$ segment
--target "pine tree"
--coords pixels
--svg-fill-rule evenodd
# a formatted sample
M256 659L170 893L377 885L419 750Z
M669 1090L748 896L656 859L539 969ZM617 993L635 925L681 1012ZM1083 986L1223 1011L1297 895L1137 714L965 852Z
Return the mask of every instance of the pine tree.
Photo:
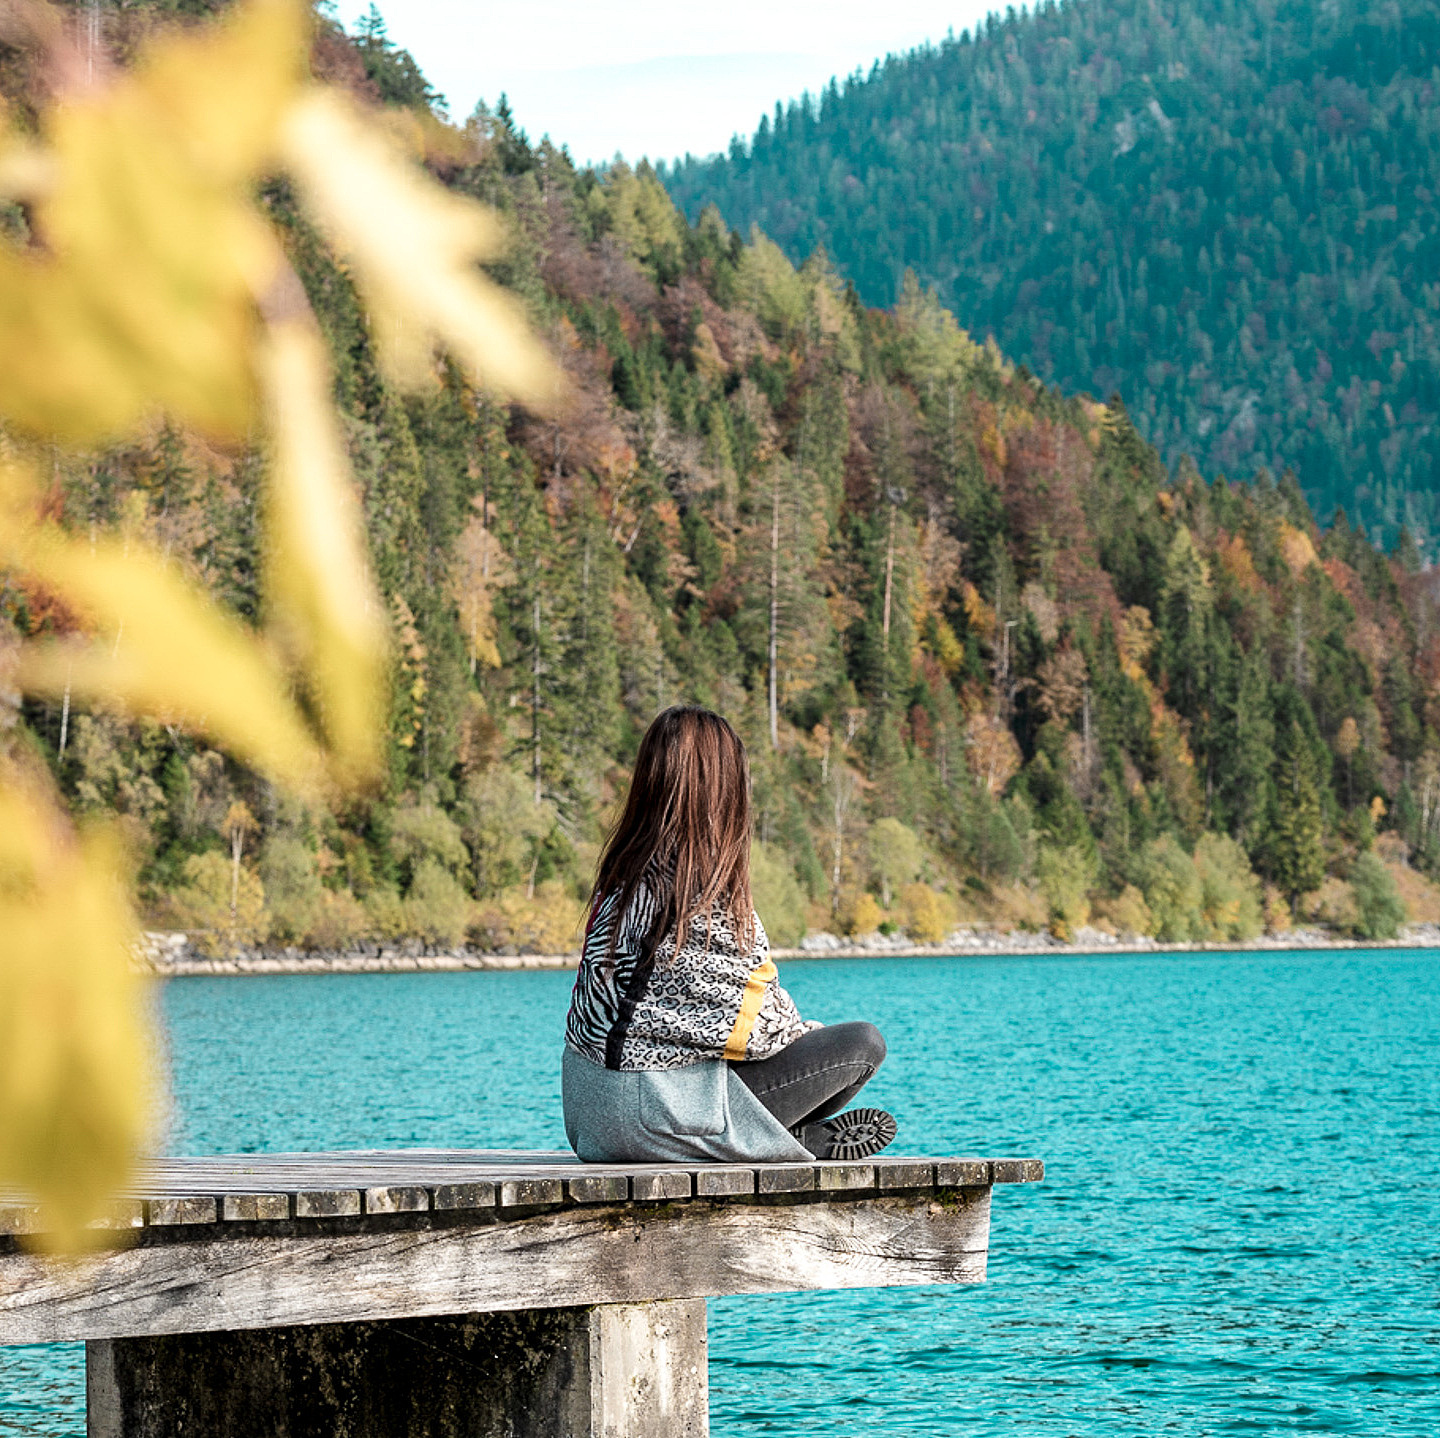
M1266 868L1294 909L1302 896L1318 888L1325 874L1322 809L1312 746L1301 722L1296 718L1278 737L1273 801L1265 844Z

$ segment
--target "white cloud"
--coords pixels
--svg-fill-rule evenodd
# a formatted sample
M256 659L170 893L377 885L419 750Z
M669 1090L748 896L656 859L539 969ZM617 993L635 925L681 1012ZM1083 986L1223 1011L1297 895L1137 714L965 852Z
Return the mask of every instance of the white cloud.
M582 0L537 0L503 6L466 0L393 0L381 6L391 40L412 51L432 83L447 96L453 116L464 118L482 96L492 106L505 91L519 123L534 139L547 132L581 161L647 154L656 159L724 149L733 133L749 134L774 103L822 88L830 78L975 24L994 6L979 0L893 0L884 6L828 3L819 0L732 0L718 8L637 0L605 6ZM336 10L348 28L369 6L348 0Z

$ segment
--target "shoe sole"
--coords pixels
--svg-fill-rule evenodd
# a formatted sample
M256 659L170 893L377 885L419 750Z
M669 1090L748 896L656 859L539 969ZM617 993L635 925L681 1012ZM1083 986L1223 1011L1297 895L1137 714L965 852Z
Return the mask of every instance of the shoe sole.
M873 1108L864 1108L849 1111L818 1123L806 1125L799 1140L821 1159L855 1160L872 1156L885 1148L894 1140L897 1130L896 1121L887 1111Z

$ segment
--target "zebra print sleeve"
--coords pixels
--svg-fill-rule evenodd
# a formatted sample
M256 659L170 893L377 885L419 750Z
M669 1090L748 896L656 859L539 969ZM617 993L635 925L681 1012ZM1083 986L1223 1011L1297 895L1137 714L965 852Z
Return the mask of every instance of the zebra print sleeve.
M611 893L594 913L587 934L573 991L566 1027L566 1042L593 1061L604 1066L614 1033L624 1028L626 997L635 985L636 973L658 902L648 886L642 885L624 914L620 915L613 953L608 952L617 921L618 895Z

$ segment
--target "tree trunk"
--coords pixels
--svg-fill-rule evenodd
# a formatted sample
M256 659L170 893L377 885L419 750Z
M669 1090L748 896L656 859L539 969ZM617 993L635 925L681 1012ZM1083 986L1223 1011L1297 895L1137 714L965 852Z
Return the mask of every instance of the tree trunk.
M889 507L889 511L882 630L885 655L888 662L893 583L894 540L896 505L892 502Z
M67 668L67 678L63 694L61 719L57 759L62 761L66 752L71 702L71 682L69 670Z
M232 941L238 925L238 890L241 860L243 848L243 830L237 825L232 834L232 889L230 907L230 922Z

